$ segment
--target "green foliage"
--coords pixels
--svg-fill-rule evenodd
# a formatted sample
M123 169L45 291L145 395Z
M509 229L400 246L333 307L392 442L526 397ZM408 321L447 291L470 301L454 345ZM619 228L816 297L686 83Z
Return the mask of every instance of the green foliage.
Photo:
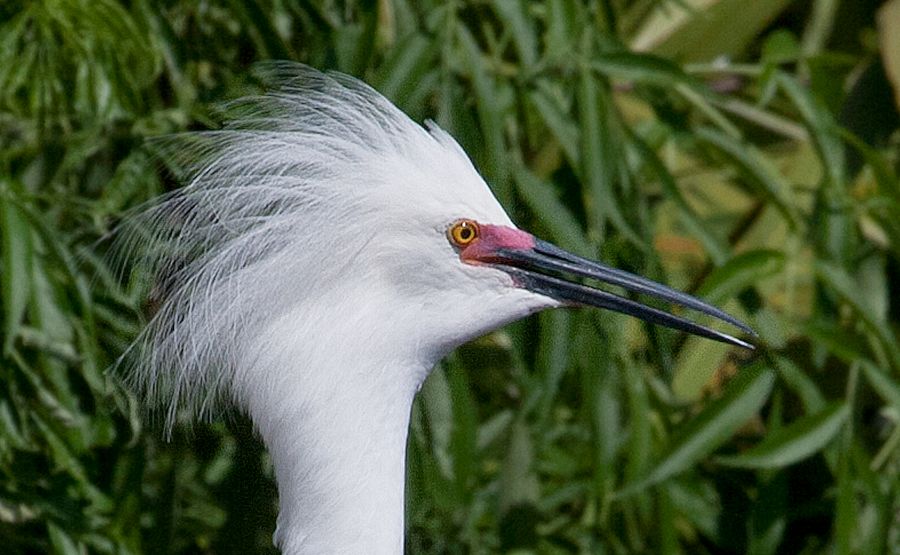
M108 368L138 332L147 281L139 269L124 283L107 255L109 230L130 209L170 187L141 146L146 137L215 125L215 104L246 91L252 61L284 57L364 77L416 119L433 118L460 140L519 225L569 248L704 296L749 321L761 334L760 349L751 354L602 312L543 313L461 348L436 369L415 404L409 446L409 552L816 553L874 553L900 550L900 290L900 185L898 181L897 52L888 47L900 34L897 1L887 2L876 22L876 2L688 0L378 2L14 0L0 4L0 297L3 335L0 374L0 539L5 553L270 553L275 493L267 458L244 420L199 426L166 442Z

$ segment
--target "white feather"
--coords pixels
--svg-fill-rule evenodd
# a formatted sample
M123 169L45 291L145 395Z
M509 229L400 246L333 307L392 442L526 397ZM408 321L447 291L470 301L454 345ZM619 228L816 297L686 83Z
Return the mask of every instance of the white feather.
M273 455L280 494L278 542L285 552L396 552L403 545L403 458L410 403L429 370L448 350L499 325L555 303L513 286L506 272L462 264L445 237L447 226L460 217L509 226L513 225L456 141L433 124L421 128L369 86L341 74L324 74L298 64L267 65L265 72L272 91L232 103L227 111L231 118L221 130L177 136L163 144L163 151L183 168L186 185L130 221L125 250L145 252L163 281L160 308L134 346L130 362L132 381L149 401L165 406L169 427L181 411L206 416L225 398L249 413ZM356 528L371 520L372 530Z

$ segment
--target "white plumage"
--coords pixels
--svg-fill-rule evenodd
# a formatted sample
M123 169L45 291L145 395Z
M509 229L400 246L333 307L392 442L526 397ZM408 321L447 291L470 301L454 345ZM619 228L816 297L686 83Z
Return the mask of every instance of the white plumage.
M435 283L412 283L420 270L456 256L445 238L445 226L456 218L471 217L498 224L512 224L455 140L434 125L421 128L366 84L339 74L324 75L302 65L266 65L267 76L278 88L264 96L245 98L228 106L229 115L239 115L221 130L170 137L158 146L183 169L186 186L130 222L131 240L153 245L154 262L166 283L165 301L141 339L147 342L136 383L174 407L206 408L212 399L241 385L233 381L249 378L237 365L253 347L247 333L282 318L334 288L346 295L347 280L361 284L360 298L347 298L325 313L333 324L359 310L362 300L401 288L427 306L438 303L432 284L453 293L453 281L464 277L433 271ZM382 321L377 334L387 333L394 323ZM433 249L424 248L428 240L440 243ZM409 258L412 250L420 250L418 259ZM384 290L371 286L383 282Z
M277 541L286 552L322 553L366 539L366 552L375 553L357 513L357 493L344 501L334 494L343 489L361 492L351 481L370 482L377 444L392 432L396 450L403 455L410 400L431 367L451 348L490 329L554 302L519 288L497 296L512 280L501 271L463 265L446 238L446 225L462 216L510 226L510 221L455 140L435 126L420 127L366 84L342 75L320 73L302 66L281 64L264 68L274 92L233 102L227 113L239 115L221 130L177 136L161 144L166 154L185 169L186 186L129 222L130 242L147 244L166 288L160 308L137 342L131 381L152 401L167 407L167 426L183 408L202 416L227 397L249 413L272 453L277 470L281 501ZM401 550L403 498L391 510L368 513L377 529L395 512L391 552ZM403 458L385 463L396 465L393 497L403 492ZM340 523L320 524L328 513L346 513L347 530ZM336 458L360 472L350 477L334 466ZM390 407L390 415L379 414L372 405Z
M452 348L505 323L541 309L566 304L589 304L630 312L645 318L737 344L743 342L612 296L525 271L534 256L541 268L607 280L607 270L547 246L516 230L464 152L449 135L432 124L420 127L367 85L351 78L284 63L263 68L272 92L231 103L226 111L230 118L222 130L176 136L161 143L165 157L181 166L186 186L129 221L125 250L146 252L162 282L159 309L134 346L128 363L133 384L150 402L165 407L169 427L182 412L205 417L224 399L250 414L272 456L279 490L279 515L275 541L285 553L397 553L402 551L405 442L412 399L433 365ZM448 239L448 228L463 217L478 222L483 234L478 253Z

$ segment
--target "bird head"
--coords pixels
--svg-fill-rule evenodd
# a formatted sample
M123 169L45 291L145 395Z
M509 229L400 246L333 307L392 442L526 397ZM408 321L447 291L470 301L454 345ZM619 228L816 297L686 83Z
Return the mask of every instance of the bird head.
M264 68L266 80L275 85L262 95L242 99L226 106L226 124L220 130L176 136L157 143L157 148L187 184L132 220L125 251L140 243L168 285L159 309L138 342L134 381L141 390L170 404L170 423L177 409L186 405L202 412L215 398L248 388L261 353L275 348L275 337L282 343L308 345L301 358L317 359L313 352L368 346L369 351L433 363L448 350L501 325L541 309L562 306L589 306L612 310L716 340L749 348L743 340L606 290L609 285L704 313L752 334L748 327L707 303L644 278L575 255L515 227L454 138L433 124L419 126L368 85L341 74L324 74L297 64L274 64Z

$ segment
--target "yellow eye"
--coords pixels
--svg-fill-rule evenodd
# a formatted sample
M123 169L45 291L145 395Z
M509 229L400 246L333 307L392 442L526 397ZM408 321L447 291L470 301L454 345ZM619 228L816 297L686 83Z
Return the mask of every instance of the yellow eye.
M477 223L472 220L465 219L454 222L448 230L448 236L451 242L456 246L462 248L472 243L479 235L479 227Z

